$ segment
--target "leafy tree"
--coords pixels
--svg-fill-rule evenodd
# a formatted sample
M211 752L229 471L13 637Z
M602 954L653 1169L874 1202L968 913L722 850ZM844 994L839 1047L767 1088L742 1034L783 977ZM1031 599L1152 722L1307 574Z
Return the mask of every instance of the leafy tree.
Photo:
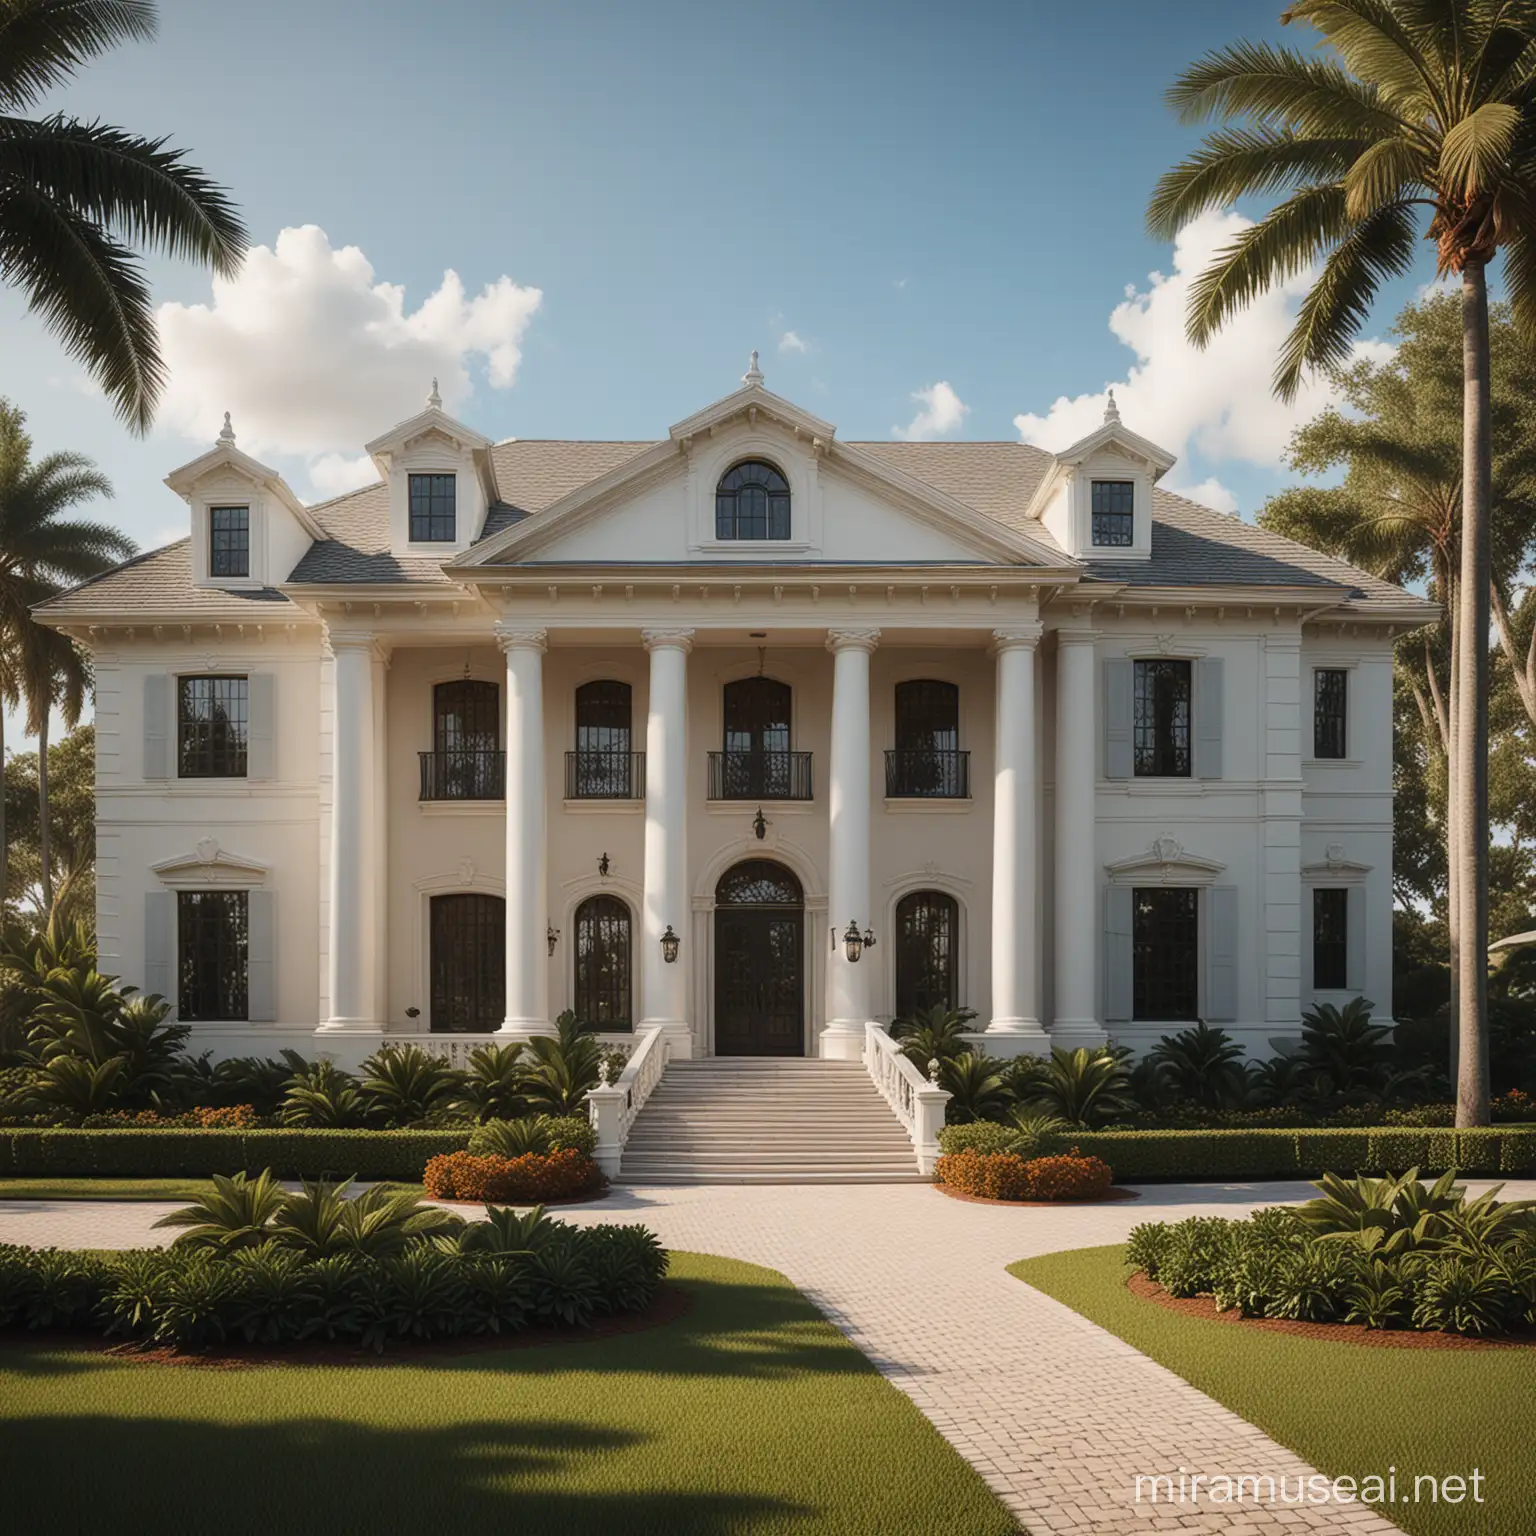
M95 737L93 724L87 723L48 748L50 826L54 869L57 877L53 906L64 921L93 923L95 838L94 774ZM12 902L35 896L39 921L48 915L42 901L38 753L28 752L14 756L6 766L4 820L10 839L9 861Z
M1318 55L1249 42L1214 51L1186 70L1168 94L1184 121L1222 120L1196 153L1161 178L1148 211L1153 234L1170 239L1190 217L1253 195L1284 194L1278 204L1222 252L1192 288L1187 323L1191 339L1201 345L1254 296L1321 263L1276 366L1275 389L1292 398L1306 370L1341 366L1382 282L1411 270L1424 209L1440 272L1461 277L1464 438L1456 715L1452 730L1459 1035L1458 1124L1487 1124L1489 1117L1486 953L1488 938L1488 650L1490 573L1491 409L1487 268L1501 251L1512 317L1522 335L1536 335L1536 9L1521 0L1294 0L1281 19L1311 27L1321 37Z
M153 0L0 0L0 277L27 292L31 308L89 370L134 432L147 431L165 376L148 285L134 246L204 263L226 277L238 270L248 238L227 193L166 142L57 113L39 119L25 116L48 90L66 83L82 65L125 42L151 40L157 25Z

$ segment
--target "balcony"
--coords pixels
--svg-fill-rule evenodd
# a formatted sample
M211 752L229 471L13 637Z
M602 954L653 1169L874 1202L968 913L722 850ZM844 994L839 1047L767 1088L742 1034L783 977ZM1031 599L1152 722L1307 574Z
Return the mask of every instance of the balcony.
M890 799L966 799L970 798L969 750L913 749L892 749L886 751L886 797Z
M421 801L471 801L500 800L505 798L506 754L500 751L443 751L419 753Z
M643 799L646 794L644 752L589 750L576 750L565 753L565 799L570 800L624 800Z
M808 752L774 751L723 751L708 753L707 799L714 801L808 801L812 799L812 754Z

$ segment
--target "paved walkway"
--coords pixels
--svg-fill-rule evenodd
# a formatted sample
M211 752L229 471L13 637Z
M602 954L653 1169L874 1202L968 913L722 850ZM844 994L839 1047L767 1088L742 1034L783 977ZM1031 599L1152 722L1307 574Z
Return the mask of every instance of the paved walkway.
M619 1189L603 1201L560 1213L582 1222L616 1219L646 1222L671 1246L756 1261L784 1272L912 1399L1022 1519L1033 1536L1163 1532L1324 1532L1371 1536L1397 1529L1363 1505L1223 1509L1134 1502L1135 1477L1199 1472L1285 1477L1291 1488L1315 1470L1249 1424L1109 1333L1005 1273L1005 1264L1035 1254L1120 1241L1136 1222L1198 1214L1239 1214L1253 1206L1308 1198L1302 1184L1149 1187L1140 1200L1089 1207L1008 1209L953 1201L924 1186L713 1186ZM146 1203L0 1201L0 1242L108 1247L167 1240L151 1223L170 1206ZM883 1449L848 1425L851 1453L878 1458ZM1509 1195L1536 1196L1536 1183L1508 1186Z

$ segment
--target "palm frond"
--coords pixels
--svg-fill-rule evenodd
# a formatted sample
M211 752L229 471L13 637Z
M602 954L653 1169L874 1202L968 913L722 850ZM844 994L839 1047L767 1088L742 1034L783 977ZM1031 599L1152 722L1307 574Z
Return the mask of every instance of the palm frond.
M23 107L73 74L80 66L121 43L153 39L157 26L153 0L6 0L0 8L0 103L12 108Z
M1398 137L1378 140L1364 151L1349 168L1343 179L1346 196L1345 209L1348 219L1357 220L1365 218L1382 206L1401 201L1415 189L1424 185L1430 165L1421 149Z
M1453 198L1468 200L1496 185L1501 178L1521 124L1521 114L1513 105L1501 102L1486 102L1472 113L1449 126L1441 141L1438 171L1439 186L1443 194Z
M225 189L185 161L185 151L166 149L167 139L149 140L106 125L56 115L40 121L0 118L0 184L12 178L131 244L159 250L174 257L206 262L226 276L237 271L248 245L248 236Z
M1412 39L1387 0L1297 0L1282 15L1282 23L1306 22L1314 26L1352 74L1373 84L1394 109L1412 118L1444 114L1445 103L1434 78L1426 71Z
M1281 352L1274 376L1274 387L1279 398L1292 400L1307 368L1322 369L1339 366L1347 359L1353 337L1364 320L1383 280L1411 270L1415 247L1413 209L1406 203L1388 205L1355 225L1327 256L1320 274L1303 301L1298 318Z

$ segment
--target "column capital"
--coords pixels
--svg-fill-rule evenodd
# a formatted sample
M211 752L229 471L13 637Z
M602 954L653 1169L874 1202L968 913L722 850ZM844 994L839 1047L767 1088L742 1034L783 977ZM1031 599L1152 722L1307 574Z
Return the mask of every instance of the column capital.
M325 644L333 658L342 651L365 652L374 658L388 660L388 651L377 634L371 631L339 630L327 626L324 634Z
M497 645L504 653L514 650L532 650L542 653L547 649L547 630L543 628L521 628L499 620L494 627L494 635Z
M696 630L690 628L649 628L641 631L642 644L649 653L659 649L677 649L686 654L691 651Z
M1090 627L1073 628L1059 627L1054 630L1058 646L1076 645L1081 646L1092 646L1100 636L1101 632Z
M868 654L874 652L882 633L878 628L839 628L829 630L825 644L827 649L835 654L845 650L858 650Z
M1036 650L1043 633L1043 626L1038 620L993 631L993 644L992 649L996 652L1019 649Z

